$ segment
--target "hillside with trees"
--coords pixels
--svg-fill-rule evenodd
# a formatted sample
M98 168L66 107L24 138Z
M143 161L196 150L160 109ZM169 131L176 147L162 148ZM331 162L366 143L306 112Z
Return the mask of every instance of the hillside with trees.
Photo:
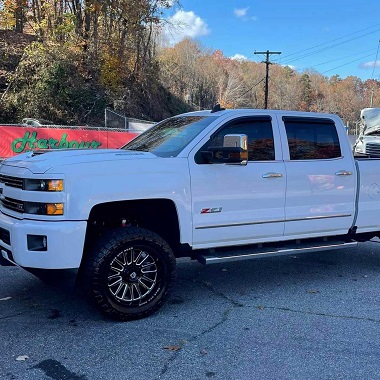
M105 107L111 107L131 117L157 120L189 110L208 109L218 102L223 106L236 108L241 107L264 108L265 64L245 60L234 60L224 56L222 51L212 51L193 40L184 40L172 47L163 45L162 31L165 25L164 11L173 6L173 0L117 0L110 2L91 0L0 0L0 121L5 122L16 122L25 117L38 117L64 124L102 124ZM268 108L328 112L335 113L352 126L358 122L360 109L370 106L380 107L380 82L376 80L363 81L353 76L342 79L338 76L326 77L311 69L300 73L290 68L274 64L270 69L269 96Z

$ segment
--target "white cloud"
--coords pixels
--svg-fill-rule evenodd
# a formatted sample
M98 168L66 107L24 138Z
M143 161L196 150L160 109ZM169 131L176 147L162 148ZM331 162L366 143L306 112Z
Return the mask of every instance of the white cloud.
M241 18L246 17L247 15L247 14L249 7L246 8L234 9L234 13L236 17Z
M241 54L235 54L234 56L230 57L232 60L238 60L240 61L247 60L249 59L245 56Z
M192 11L188 11L178 10L173 16L168 19L170 25L165 29L165 33L168 40L171 45L173 45L188 37L190 38L194 38L210 34L210 30L206 22L203 20Z
M380 61L369 61L371 62L366 62L359 65L360 68L363 69L373 69L375 66L375 68L379 68L380 66Z
M248 16L248 13L249 7L246 8L234 9L234 13L236 17L243 20L244 21L248 21L252 20L253 21L257 21L259 17L255 16Z

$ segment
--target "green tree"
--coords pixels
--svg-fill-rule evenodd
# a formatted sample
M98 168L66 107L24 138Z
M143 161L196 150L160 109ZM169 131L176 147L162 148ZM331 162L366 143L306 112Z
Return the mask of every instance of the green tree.
M47 118L57 123L68 124L75 124L86 121L89 117L93 117L97 112L103 113L106 102L103 88L98 87L96 92L86 76L81 65L81 55L72 49L59 47L52 45L47 46L40 43L34 43L25 51L24 58L19 65L18 69L6 98L7 107L16 110L15 121L27 116Z

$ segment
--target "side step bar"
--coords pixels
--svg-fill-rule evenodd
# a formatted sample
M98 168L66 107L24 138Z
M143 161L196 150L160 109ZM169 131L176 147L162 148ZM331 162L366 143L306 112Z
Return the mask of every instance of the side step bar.
M325 251L329 250L347 248L352 248L356 247L358 243L356 242L330 241L332 242L323 242L319 245L314 242L314 245L300 244L278 248L270 247L272 248L262 248L242 249L232 250L227 252L211 253L209 255L201 254L197 255L196 258L200 263L206 265L210 264L246 260L265 257L287 255L311 252Z

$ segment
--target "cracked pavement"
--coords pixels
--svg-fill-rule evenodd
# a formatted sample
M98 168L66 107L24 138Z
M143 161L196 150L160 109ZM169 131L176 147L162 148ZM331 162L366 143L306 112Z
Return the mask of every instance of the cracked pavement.
M257 260L212 265L206 267L186 259L178 260L178 277L168 303L156 314L146 319L123 323L106 320L81 295L65 288L46 285L28 273L16 267L0 267L0 379L62 380L133 379L137 380L202 379L242 380L249 379L374 379L380 377L380 244L364 243L357 249L281 257L263 258ZM25 355L27 360L15 360Z

